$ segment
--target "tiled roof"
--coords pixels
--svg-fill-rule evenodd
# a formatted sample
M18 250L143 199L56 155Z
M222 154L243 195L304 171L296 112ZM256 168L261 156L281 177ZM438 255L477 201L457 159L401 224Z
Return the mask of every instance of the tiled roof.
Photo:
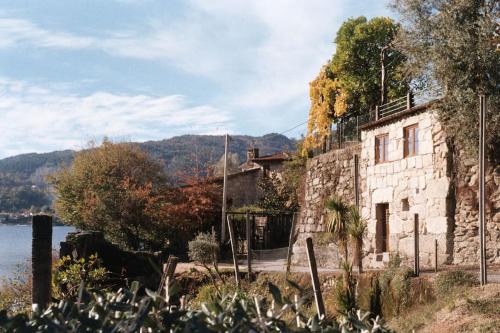
M269 155L261 156L257 158L254 158L250 161L254 162L273 161L281 161L290 160L291 158L290 154L289 154L285 152L280 152L278 153L277 153Z

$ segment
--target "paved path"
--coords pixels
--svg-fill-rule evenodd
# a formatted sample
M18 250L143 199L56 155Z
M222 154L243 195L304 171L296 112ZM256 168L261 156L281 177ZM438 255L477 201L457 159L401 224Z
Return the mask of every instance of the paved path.
M275 259L273 260L252 260L252 270L256 272L285 272L286 266L286 259ZM488 282L493 283L500 283L500 266L495 265L487 270L488 275ZM202 269L202 266L197 266L192 263L180 263L178 266L177 272L187 271L194 267L198 269ZM445 270L457 269L464 270L468 272L480 274L477 268L466 267L446 266ZM332 268L318 268L319 273L339 273L343 270ZM305 266L297 266L293 265L291 269L292 272L309 272L309 267ZM231 262L223 262L219 264L219 269L228 270L232 270L233 266ZM239 260L240 271L246 272L247 264L246 260ZM435 274L433 271L422 271L420 275L427 276L431 276ZM365 271L378 271L374 269L369 269Z

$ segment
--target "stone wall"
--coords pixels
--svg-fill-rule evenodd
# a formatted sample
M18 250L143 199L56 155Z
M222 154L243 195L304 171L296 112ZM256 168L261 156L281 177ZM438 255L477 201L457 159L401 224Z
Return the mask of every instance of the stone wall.
M420 260L422 268L434 266L435 240L438 244L438 264L454 264L477 265L479 260L478 216L478 159L463 160L464 153L459 151L447 136L435 112L424 108L419 108L405 115L364 127L361 144L339 150L335 150L308 160L306 168L304 196L297 226L298 237L293 250L295 264L308 265L305 250L305 238L312 236L319 267L338 267L338 249L324 231L325 201L333 195L339 195L354 205L354 154L360 155L359 186L361 215L368 223L368 234L364 243L364 267L379 268L385 266L392 255L398 254L408 266L413 264L414 250L414 220L417 213L419 222ZM500 263L500 165L488 167L486 174L486 186L487 260L491 263ZM388 250L377 254L377 204L388 204L389 219L388 224ZM404 127L418 124L418 155L404 158ZM375 164L375 137L382 134L389 134L388 162Z
M447 216L450 209L449 195L450 183L447 156L448 149L444 132L434 113L429 111L415 114L383 125L368 129L362 132L361 168L360 173L362 186L361 213L368 223L368 236L365 242L365 260L368 267L382 267L389 259L391 254L399 254L404 260L413 261L414 253L414 226L415 214L419 214L420 262L423 267L433 265L434 253L434 241L438 240L438 262L443 263L450 262L451 254L447 235L451 232L452 224ZM376 253L377 218L377 204L388 204L389 216L388 226L389 232L388 248L385 254ZM417 156L404 157L404 128L418 123L418 152ZM388 134L388 162L375 163L375 137L384 134Z
M453 264L479 265L479 238L478 233L479 227L478 223L479 215L478 190L479 170L476 159L459 160L463 152L455 155L457 164L456 176L456 188L455 193L456 197L455 226L453 244ZM485 211L485 217L487 229L486 238L486 252L487 262L492 263L500 263L500 165L495 167L490 167L486 170L485 183L486 196Z
M294 253L293 262L303 264L307 262L305 250L305 239L312 235L315 245L315 249L318 265L321 267L338 267L338 254L337 247L330 241L324 241L323 236L325 225L325 209L324 205L327 199L334 195L342 196L348 203L355 204L354 177L354 155L360 153L360 145L354 145L343 149L330 151L330 152L320 155L307 161L305 183L304 200L301 204L301 209L296 229L298 233L297 240L294 246L293 253Z
M151 289L156 289L159 284L161 275L158 272L166 258L162 253L154 253L134 251L126 251L122 250L115 245L105 240L104 235L100 232L74 232L67 235L65 241L61 242L59 254L60 257L69 256L75 259L88 258L90 255L97 254L102 261L103 266L111 273L111 278L120 277L132 281L139 281L145 286Z
M228 175L227 184L227 199L230 207L239 207L247 205L251 205L257 203L262 194L257 185L259 180L263 174L261 169L251 169L246 171L235 173L237 174Z

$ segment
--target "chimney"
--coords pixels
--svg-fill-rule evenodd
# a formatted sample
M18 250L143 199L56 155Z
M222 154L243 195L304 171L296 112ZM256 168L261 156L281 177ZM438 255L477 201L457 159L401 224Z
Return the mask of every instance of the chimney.
M252 159L260 157L259 156L259 149L257 148L249 148L247 151L247 162L250 162Z

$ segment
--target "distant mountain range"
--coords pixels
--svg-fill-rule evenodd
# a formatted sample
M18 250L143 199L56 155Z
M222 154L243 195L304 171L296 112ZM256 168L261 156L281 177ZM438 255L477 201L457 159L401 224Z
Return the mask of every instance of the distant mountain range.
M0 160L0 211L7 212L13 212L33 208L40 208L44 206L50 206L52 200L48 186L45 180L47 175L55 171L62 166L71 164L75 151L68 150L39 154L33 153L14 156ZM217 164L224 152L224 136L198 135L183 135L159 141L150 141L137 144L145 151L165 162L167 172L174 180L180 173L184 173L188 170L194 170L196 166L208 167ZM259 148L261 155L275 153L281 151L295 151L296 141L279 134L268 134L260 137L237 135L231 136L230 147L229 151L238 155L240 161L246 161L246 150L252 147Z

